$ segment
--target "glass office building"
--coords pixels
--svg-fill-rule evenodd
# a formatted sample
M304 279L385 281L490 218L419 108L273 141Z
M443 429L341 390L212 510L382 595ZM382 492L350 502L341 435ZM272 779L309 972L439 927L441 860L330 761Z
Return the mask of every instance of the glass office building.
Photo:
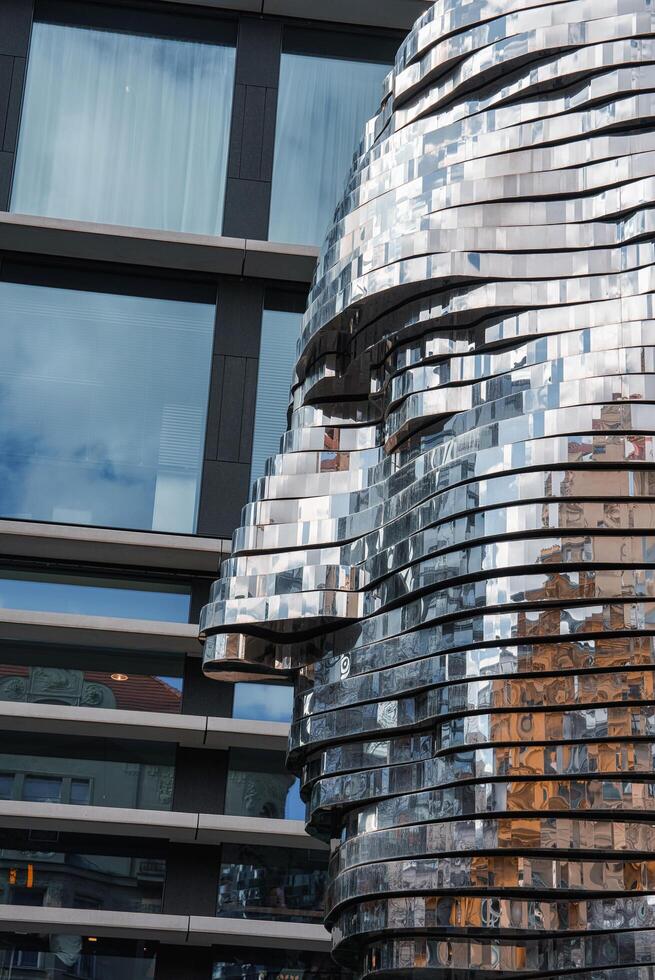
M366 120L377 110L399 41L428 3L423 0L379 0L321 5L320 18L285 0L261 16L258 3L155 0L10 0L0 10L0 980L181 980L339 980L344 974L331 961L329 937L321 925L328 853L304 832L305 802L283 764L293 695L286 684L219 684L203 679L196 623L255 480L262 478L284 432L301 321L320 243L342 190Z

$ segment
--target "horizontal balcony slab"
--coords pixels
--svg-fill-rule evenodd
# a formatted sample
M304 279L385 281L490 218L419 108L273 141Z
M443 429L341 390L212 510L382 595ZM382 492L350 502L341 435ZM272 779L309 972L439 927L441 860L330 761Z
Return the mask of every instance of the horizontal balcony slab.
M0 249L75 259L91 260L217 275L245 276L288 282L310 284L314 272L319 249L311 246L161 231L64 219L0 212Z
M144 741L172 742L186 747L205 748L225 751L231 748L242 748L284 752L287 748L289 729L288 723L250 721L200 715L155 712L18 702L3 700L0 704L0 728L10 731L120 739L134 739Z
M194 813L52 803L37 803L15 800L1 800L0 805L0 824L6 828L44 830L48 831L135 838L142 837L181 843L217 844L236 843L254 846L279 846L317 850L328 849L325 844L306 835L303 821L258 818L217 814Z
M329 951L331 938L322 925L271 921L130 912L118 912L105 910L51 907L35 907L15 905L0 905L0 929L25 933L82 935L106 938L126 938L156 940L165 943L203 945L236 945L259 948Z
M135 566L153 569L173 569L180 572L216 573L222 560L229 556L232 544L228 540L195 536L77 526L13 520L0 520L0 552L7 557L101 563L125 566Z
M198 628L195 624L123 619L26 610L0 609L0 639L34 643L52 643L88 646L119 650L136 650L184 654L201 657L202 649L198 639Z

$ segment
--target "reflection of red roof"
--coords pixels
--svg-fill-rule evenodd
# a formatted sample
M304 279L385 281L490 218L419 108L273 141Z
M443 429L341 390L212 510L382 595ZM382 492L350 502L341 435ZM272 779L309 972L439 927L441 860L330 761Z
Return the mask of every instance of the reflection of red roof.
M129 681L114 681L109 673L96 671L84 671L85 682L102 684L111 689L116 701L116 708L127 710L155 711L178 714L181 710L182 693L158 677L146 675L129 675ZM21 665L0 664L0 678L11 676L29 677L29 668Z

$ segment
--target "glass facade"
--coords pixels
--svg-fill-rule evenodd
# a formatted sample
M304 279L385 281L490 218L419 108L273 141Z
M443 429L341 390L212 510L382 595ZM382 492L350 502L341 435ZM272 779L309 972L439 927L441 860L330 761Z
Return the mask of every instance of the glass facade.
M53 704L139 711L152 711L175 714L182 710L184 657L165 654L106 652L84 648L43 645L31 648L0 644L0 701Z
M219 957L214 963L212 978L216 980L346 980L354 975L339 968L328 954L289 951L281 952L270 950L222 949L219 953Z
M161 911L166 862L162 859L121 854L80 853L57 848L44 850L32 849L27 851L4 845L0 839L0 903L5 904L78 909L101 909L145 913L157 913Z
M67 576L56 574L29 572L24 573L0 569L0 607L10 609L35 610L82 615L188 623L191 589L187 587L157 582L97 578L89 576Z
M234 77L235 53L234 46L37 21L33 26L11 208L15 212L122 225L217 235L221 234Z
M153 980L155 973L157 943L130 942L65 934L54 934L49 936L23 935L6 933L0 935L0 979L5 980L116 980Z
M175 767L175 745L98 739L80 739L72 736L19 734L12 732L0 732L0 799L33 802L164 810L171 810Z
M362 136L364 123L378 110L382 96L382 83L389 70L389 65L283 51L281 62L269 235L271 241L317 244L322 242L345 182L352 159Z
M253 683L236 683L235 685L232 716L236 719L245 719L278 722L290 722L293 708L293 687L273 684Z
M266 459L279 452L281 437L287 429L287 413L296 357L296 344L300 334L302 315L295 313L264 309L261 333L251 471L251 482L264 475Z
M305 820L305 805L299 797L299 781L285 770L285 753L233 748L230 752L225 808L225 814L278 819Z
M287 848L227 845L222 848L217 915L222 916L255 919L268 919L303 922L320 922L322 918L327 876L327 852Z
M203 453L215 308L212 304L6 282L0 282L0 479L0 516L31 520L191 533L195 528Z

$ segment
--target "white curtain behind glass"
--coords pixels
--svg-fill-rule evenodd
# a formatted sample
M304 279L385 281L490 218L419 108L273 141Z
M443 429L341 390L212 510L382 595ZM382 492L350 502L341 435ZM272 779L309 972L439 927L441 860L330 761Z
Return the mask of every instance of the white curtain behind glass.
M279 450L280 440L287 428L287 412L294 367L296 360L296 344L299 337L302 320L302 314L265 310L263 315L258 372L257 395L251 469L251 482L264 474L265 464L269 456L276 454Z
M11 207L16 212L152 228L212 234L221 233L233 88L235 52L232 47L38 23L34 24Z
M341 193L356 149L363 135L364 124L379 108L382 95L382 82L390 66L284 53L282 57L278 105L269 240L317 245L322 242Z

